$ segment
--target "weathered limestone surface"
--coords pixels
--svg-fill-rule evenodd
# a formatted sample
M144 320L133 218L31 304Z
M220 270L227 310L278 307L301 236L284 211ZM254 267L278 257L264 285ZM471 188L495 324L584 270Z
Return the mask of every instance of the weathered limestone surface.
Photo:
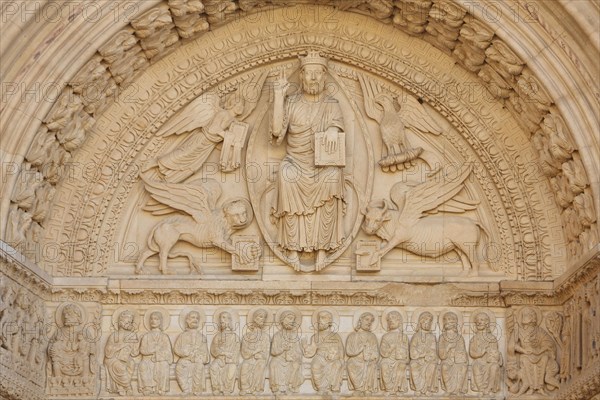
M2 168L0 214L0 397L9 399L170 398L395 398L588 399L600 393L600 274L598 136L597 64L589 63L590 54L599 56L598 42L582 40L594 30L577 15L582 8L547 2L464 3L446 0L353 1L156 0L143 2L70 4L10 2L2 4L3 33L28 38L0 47L13 69L2 67Z

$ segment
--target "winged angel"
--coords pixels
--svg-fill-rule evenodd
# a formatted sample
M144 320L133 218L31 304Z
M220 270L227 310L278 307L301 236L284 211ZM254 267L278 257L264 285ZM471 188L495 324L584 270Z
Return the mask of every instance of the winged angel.
M438 124L432 119L423 105L410 95L403 96L400 104L398 98L383 90L379 84L359 73L358 78L362 89L366 114L372 119L378 122L382 139L386 149L386 153L378 163L384 172L395 172L412 166L417 158L423 158L433 169L438 167L437 163L426 160L423 154L424 150L422 147L411 147L407 136L407 132L427 133L439 135L443 132Z
M181 211L185 215L176 215L163 219L152 230L148 238L147 248L142 254L137 263L135 273L142 273L144 264L147 259L155 254L159 254L159 270L163 273L167 273L167 259L182 256L188 258L190 265L200 273L200 265L190 252L171 252L177 242L181 240L200 248L218 247L232 254L236 254L243 264L251 263L262 254L258 245L236 249L230 239L233 232L245 228L252 222L253 216L251 205L246 199L240 198L230 199L217 208L216 204L222 192L221 186L215 180L195 180L188 183L182 183L178 184L152 180L142 174L146 189L150 192L151 197L161 204L170 208L170 212Z
M224 141L220 159L220 167L223 172L230 172L240 167L242 149L244 145L249 125L243 121L252 113L257 104L267 73L252 77L239 85L237 90L229 94L222 99L216 92L206 92L195 99L173 117L158 131L157 136L162 137L188 134L187 138L174 150L151 161L144 166L143 171L155 170L159 178L168 182L178 183L184 181L200 170L212 152L220 143Z
M371 202L363 211L365 217L362 227L367 234L376 235L387 243L371 256L371 263L375 263L393 249L398 247L418 255L430 257L438 257L454 250L460 258L464 271L474 275L478 272L480 264L485 258L484 254L489 236L483 226L478 222L463 216L432 215L440 213L462 213L469 210L474 210L479 202L467 198L459 194L464 187L464 182L472 170L467 167L458 178L448 179L440 169L424 182L398 182L391 188L390 195L392 204L386 199Z
M158 131L157 136L188 135L176 149L147 162L140 175L145 187L151 198L143 209L155 215L164 215L178 211L179 215L169 217L158 223L151 232L147 242L148 248L141 255L136 266L136 273L141 273L146 260L155 254L159 254L159 270L166 274L167 259L179 256L188 257L191 266L200 272L200 266L191 253L170 251L180 239L200 248L218 247L232 254L236 254L242 263L252 262L260 256L260 249L256 246L245 247L242 255L229 240L232 233L249 225L253 218L251 204L244 198L231 199L217 208L216 204L221 194L221 187L216 181L195 179L194 175L200 171L215 148L223 141L220 157L220 169L225 173L239 168L248 130L248 124L243 122L256 107L267 73L255 75L238 85L237 89L222 98L214 91L204 93L195 99L173 117Z

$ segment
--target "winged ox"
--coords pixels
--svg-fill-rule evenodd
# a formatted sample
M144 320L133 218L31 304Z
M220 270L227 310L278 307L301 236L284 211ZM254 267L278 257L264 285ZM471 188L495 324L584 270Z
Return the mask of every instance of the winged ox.
M460 258L464 272L472 275L477 273L481 263L485 261L487 244L489 236L482 224L468 217L444 215L448 213L455 214L475 209L478 202L459 195L464 187L464 182L472 170L467 167L454 180L444 176L443 170L439 170L423 183L415 182L400 182L395 184L390 191L391 202L386 199L372 201L362 211L364 218L362 228L367 234L379 236L385 243L381 249L372 254L370 263L375 263L394 248L401 248L418 255L437 258L454 250Z

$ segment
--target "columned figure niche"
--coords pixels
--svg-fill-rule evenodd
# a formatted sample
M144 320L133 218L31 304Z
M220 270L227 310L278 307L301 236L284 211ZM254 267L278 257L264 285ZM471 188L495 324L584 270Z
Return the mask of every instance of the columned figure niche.
M1 396L12 399L109 398L414 398L591 398L600 391L599 254L597 218L598 166L590 160L600 151L588 132L597 120L587 77L598 67L576 59L580 49L566 39L547 51L565 58L556 65L530 55L541 54L534 37L554 37L548 21L582 12L574 6L509 4L535 22L516 26L504 15L502 28L479 9L451 1L264 2L223 0L134 2L127 19L109 25L100 6L99 21L84 27L94 42L64 75L59 94L46 107L16 106L9 86L3 110L32 110L28 120L2 116L10 140L1 146L10 167L2 184L2 256L0 326ZM565 91L563 67L581 88L579 98ZM16 63L26 81L38 67ZM7 17L22 6L16 1L5 7ZM78 20L77 8L66 20ZM22 60L10 46L6 53Z

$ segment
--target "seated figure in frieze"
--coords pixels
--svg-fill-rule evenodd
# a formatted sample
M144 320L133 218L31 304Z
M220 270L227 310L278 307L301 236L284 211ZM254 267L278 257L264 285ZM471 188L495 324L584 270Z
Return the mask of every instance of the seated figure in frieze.
M202 334L202 328L204 320L203 314L200 310L194 309L184 309L180 316L180 324L184 330L177 338L174 345L174 352L179 358L176 365L175 373L179 386L183 393L199 396L205 391L206 387L205 367L209 362L209 354L206 336Z
M300 387L304 380L302 373L302 352L299 334L299 329L301 324L302 316L298 310L290 308L286 308L280 311L276 317L281 329L274 335L271 348L271 360L269 368L270 377L269 375L271 389L275 394L298 393Z
M155 394L162 395L167 394L170 389L170 375L169 377L170 366L173 362L173 355L171 342L168 336L164 331L167 327L169 322L169 313L165 310L148 310L146 318L146 327L149 331L141 337L140 346L140 352L142 359L138 367L138 389L143 395L147 396Z
M380 364L381 382L382 388L387 396L406 392L408 384L407 385L406 373L409 361L409 338L403 331L403 322L402 315L397 311L393 310L382 315L382 321L388 332L384 334L381 340L380 349L381 360Z
M51 389L61 387L67 389L78 381L83 387L94 383L96 367L96 343L91 341L84 330L85 324L85 311L83 307L74 303L63 303L57 310L57 318L58 328L49 340L48 351L50 370L49 382Z
M557 348L554 339L540 326L542 318L540 309L532 307L525 307L517 313L517 319L508 341L508 354L514 358L518 367L518 374L514 384L518 388L517 395L536 394L545 395L554 390L558 389L560 385L558 378L559 368L557 361Z
M346 353L348 357L347 366L349 388L358 396L370 395L378 391L378 384L377 367L379 356L379 351L378 342L375 334L371 332L376 317L370 312L362 312L359 317L355 327L355 332L350 333L346 342Z
M116 323L114 323L116 329L109 337L106 343L104 351L104 363L107 373L107 389L109 393L121 395L132 395L133 391L131 382L135 366L134 358L139 355L139 339L136 332L137 313L132 310L126 309L113 316L114 321L116 316Z
M478 311L472 315L472 325L475 329L475 333L471 339L469 345L469 354L473 360L472 367L471 390L486 395L499 392L502 372L503 359L498 347L498 339L493 334L491 330L492 320L493 314L483 311Z
M339 393L341 388L344 362L344 345L338 332L337 334L338 325L334 320L334 311L326 309L322 309L315 312L316 316L313 316L314 326L317 332L311 336L310 340L303 339L302 344L303 352L306 357L312 358L311 367L312 384L315 390L319 393L324 395L334 393Z
M411 388L419 395L430 395L438 391L438 365L437 340L433 328L433 323L434 317L430 312L426 311L419 314L416 330L410 342L410 382Z
M240 341L239 337L234 330L236 323L234 323L233 310L217 310L213 316L213 320L217 323L218 332L212 340L210 348L210 353L213 358L209 369L213 395L229 395L233 394L237 377L238 365L240 353Z
M267 329L268 313L265 309L260 308L255 310L251 310L248 315L248 320L242 340L241 347L241 353L243 360L240 370L240 395L244 395L248 394L259 395L264 391L265 381L265 373L270 354L271 344L269 333Z
M442 326L442 333L439 339L438 354L441 361L440 366L442 388L447 394L454 395L463 395L468 391L467 380L468 358L463 335L461 333L461 325L459 322L459 318L456 313L449 311L441 314Z

